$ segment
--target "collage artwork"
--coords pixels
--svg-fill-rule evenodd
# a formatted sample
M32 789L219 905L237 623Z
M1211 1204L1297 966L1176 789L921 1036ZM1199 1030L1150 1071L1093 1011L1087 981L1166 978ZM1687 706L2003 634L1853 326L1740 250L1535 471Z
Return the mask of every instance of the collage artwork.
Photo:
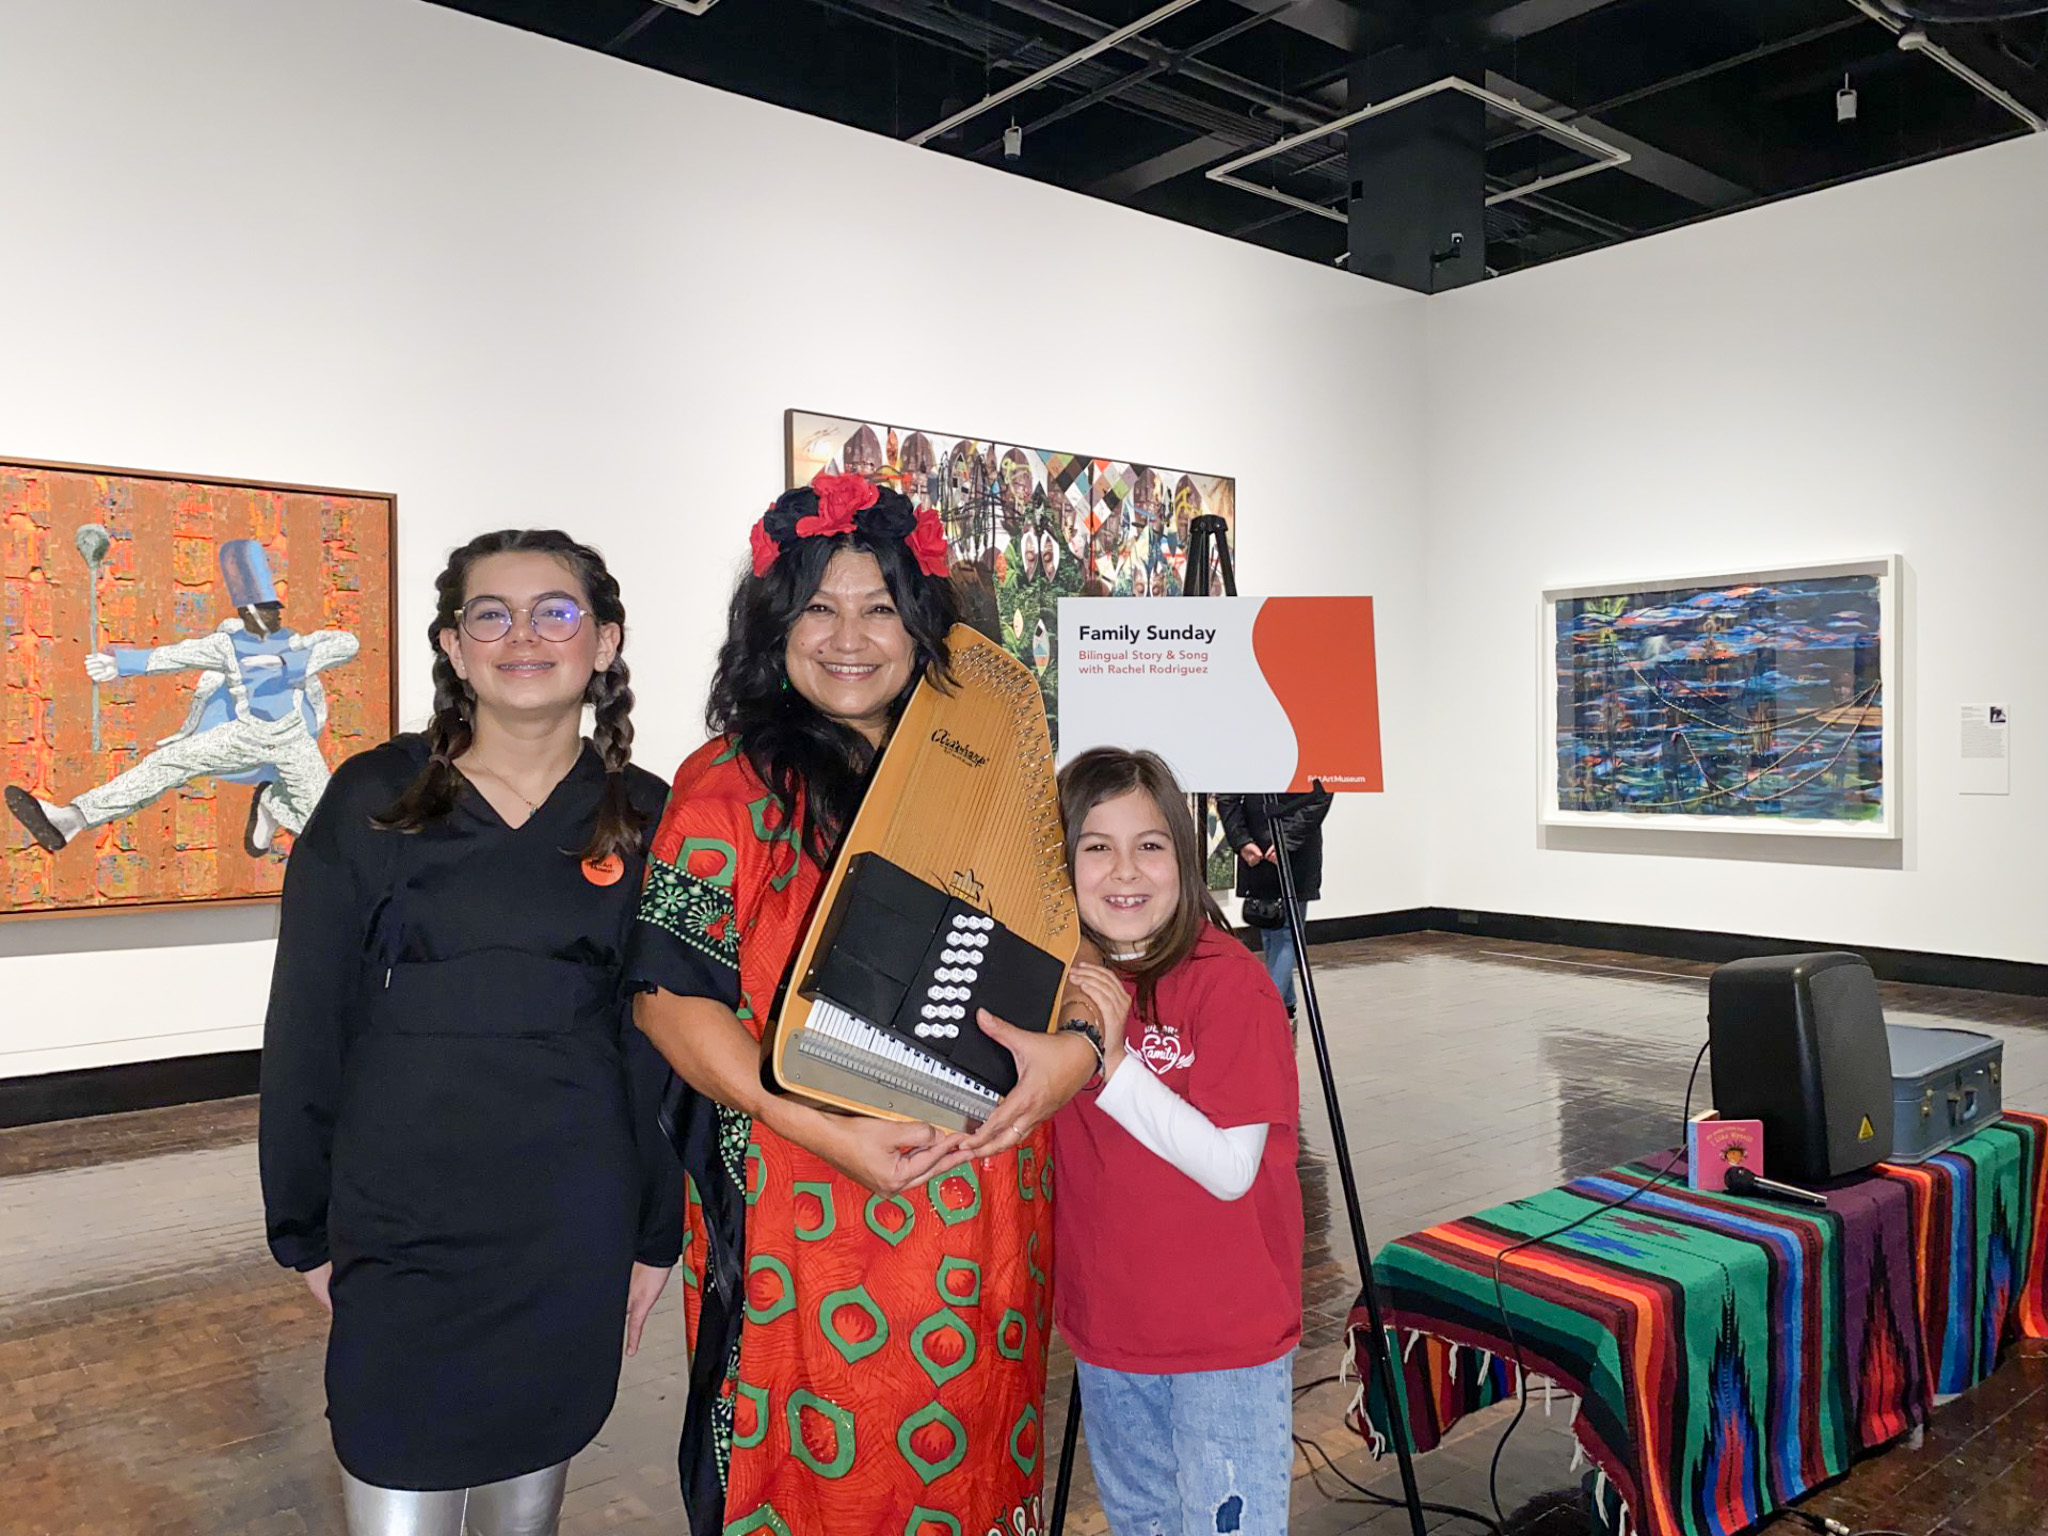
M0 817L0 916L272 897L282 886L285 856L339 761L390 736L393 726L391 551L395 510L391 497L185 479L123 471L0 462L0 582L4 582L5 663L0 678L5 815Z

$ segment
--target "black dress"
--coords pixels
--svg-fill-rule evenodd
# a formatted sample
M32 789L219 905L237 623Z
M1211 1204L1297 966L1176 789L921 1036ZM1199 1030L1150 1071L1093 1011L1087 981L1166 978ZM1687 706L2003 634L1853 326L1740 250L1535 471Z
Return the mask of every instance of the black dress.
M369 825L425 764L425 740L404 735L341 765L293 851L286 882L262 1066L260 1153L270 1247L280 1263L302 1271L333 1259L333 1320L325 1375L336 1454L348 1472L377 1487L420 1490L477 1486L550 1466L579 1452L599 1430L616 1395L631 1261L668 1267L679 1255L683 1195L680 1171L656 1121L669 1070L631 1023L619 978L644 866L636 856L608 883L580 861L606 783L601 761L591 747L526 824L510 829L472 787L447 817L415 834L382 832ZM652 833L666 786L635 768L629 788Z

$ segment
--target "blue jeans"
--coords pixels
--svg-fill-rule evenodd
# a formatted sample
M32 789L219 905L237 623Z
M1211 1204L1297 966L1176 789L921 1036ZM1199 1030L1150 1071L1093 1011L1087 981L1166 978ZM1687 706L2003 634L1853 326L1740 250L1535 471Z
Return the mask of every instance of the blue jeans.
M1268 973L1280 993L1283 1003L1291 1014L1296 1009L1296 951L1291 927L1284 925L1278 928L1261 930L1262 951Z
M1249 1368L1165 1375L1132 1374L1076 1362L1083 1399L1083 1425L1101 1504L1114 1536L1286 1536L1292 1465L1293 1350L1275 1361Z

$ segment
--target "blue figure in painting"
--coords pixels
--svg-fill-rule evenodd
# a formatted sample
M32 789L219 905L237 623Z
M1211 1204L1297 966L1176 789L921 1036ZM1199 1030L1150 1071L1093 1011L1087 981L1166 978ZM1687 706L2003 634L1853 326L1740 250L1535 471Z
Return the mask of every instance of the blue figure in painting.
M21 786L7 787L6 806L43 848L57 851L91 828L134 814L171 789L200 777L255 785L243 845L252 858L267 854L279 829L298 835L328 782L329 770L316 742L327 724L327 702L319 674L358 655L359 640L344 630L319 630L302 634L287 628L266 555L259 541L243 538L222 544L219 557L225 588L236 613L206 636L147 648L120 648L87 656L84 668L96 683L186 671L200 673L185 722L131 768L64 805L42 800Z

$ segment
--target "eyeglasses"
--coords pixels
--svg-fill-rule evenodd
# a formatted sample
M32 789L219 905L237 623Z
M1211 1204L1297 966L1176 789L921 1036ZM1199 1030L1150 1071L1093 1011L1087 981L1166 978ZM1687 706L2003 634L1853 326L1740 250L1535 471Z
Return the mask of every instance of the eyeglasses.
M474 598L460 610L459 621L463 632L475 642L488 643L501 640L511 633L517 613L527 613L533 632L542 640L559 643L572 638L579 630L584 611L573 599L560 596L542 598L528 607L516 608L495 597Z

